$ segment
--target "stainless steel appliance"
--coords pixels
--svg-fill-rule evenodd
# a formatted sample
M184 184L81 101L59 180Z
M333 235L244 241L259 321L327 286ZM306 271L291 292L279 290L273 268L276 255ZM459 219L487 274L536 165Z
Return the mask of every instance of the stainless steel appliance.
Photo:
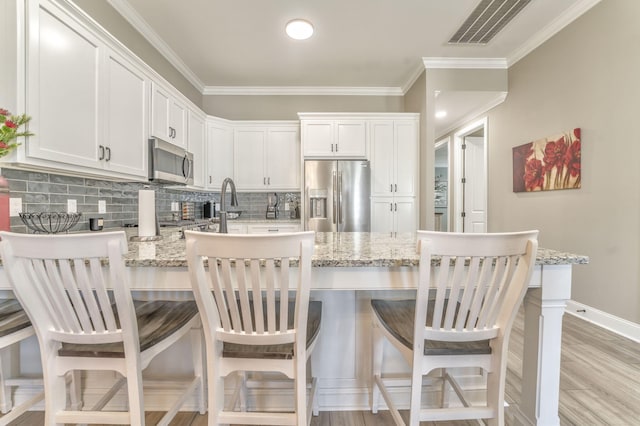
M269 193L267 199L268 197L267 202L266 219L277 219L278 215L278 208L277 210L278 202L278 194L276 193Z
M193 184L193 154L184 149L165 141L155 138L149 139L149 179L155 182L177 184L189 185Z
M370 165L368 161L362 160L315 160L305 162L305 212L304 216L305 230L312 230L320 232L370 232Z

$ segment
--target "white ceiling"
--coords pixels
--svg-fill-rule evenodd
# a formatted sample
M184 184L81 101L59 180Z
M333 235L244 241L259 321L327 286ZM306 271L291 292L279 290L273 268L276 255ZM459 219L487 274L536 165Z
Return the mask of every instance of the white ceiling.
M510 66L600 0L533 0L488 45L452 46L446 43L481 0L185 0L178 2L170 0L107 0L157 48L204 94L248 94L263 93L324 94L380 94L403 95L424 68L423 58L484 58L501 59ZM302 18L311 21L316 29L313 37L304 41L288 39L284 31L285 23L294 18ZM464 106L487 102L487 97L465 102ZM439 102L446 100L445 94L441 94Z

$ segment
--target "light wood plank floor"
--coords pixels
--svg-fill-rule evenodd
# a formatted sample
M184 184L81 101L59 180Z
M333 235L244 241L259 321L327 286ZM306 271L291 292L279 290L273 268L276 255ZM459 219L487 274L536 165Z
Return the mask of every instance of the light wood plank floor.
M640 344L629 340L570 315L564 315L560 393L560 425L623 425L640 424ZM391 417L386 410L374 415L367 411L323 412L312 420L312 426L381 426L394 425ZM505 399L512 405L517 405L520 400L522 342L522 313L512 333ZM207 424L207 416L186 412L178 415L171 424L175 426L202 426ZM28 412L11 425L41 425L43 421L43 412ZM470 422L451 422L425 423L420 425L463 426L474 424ZM147 425L155 425L162 413L147 413ZM516 426L513 420L507 416L507 425Z

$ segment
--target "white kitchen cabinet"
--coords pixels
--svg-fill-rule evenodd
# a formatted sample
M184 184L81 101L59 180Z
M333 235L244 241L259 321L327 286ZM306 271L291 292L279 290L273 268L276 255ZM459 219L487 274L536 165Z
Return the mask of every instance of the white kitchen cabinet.
M417 228L417 209L415 197L371 197L371 232L375 232L390 233L393 237L398 233L411 232L415 232Z
M300 190L300 165L298 124L294 123L288 124L276 124L260 123L265 125L246 124L236 123L234 130L234 179L237 189L244 190Z
M187 125L187 108L181 100L169 90L154 82L152 90L152 112L151 135L187 149L187 137L186 133Z
M305 158L366 158L366 121L359 119L306 119L302 118L301 123L303 154Z
M188 108L188 151L193 154L193 165L194 169L193 174L194 179L193 186L199 188L205 188L207 171L206 164L207 159L206 154L206 132L205 117L202 113Z
M95 168L101 168L99 149L100 144L99 117L103 113L98 97L102 90L101 45L99 39L73 20L62 15L53 2L41 2L30 0L29 4L28 68L27 85L28 107L26 113L32 117L29 128L35 135L28 138L27 157Z
M28 114L33 117L29 128L35 135L29 138L26 149L26 162L78 173L93 169L100 174L133 176L146 179L147 173L148 103L150 79L140 66L117 53L79 22L68 15L56 3L47 1L29 1L29 57L27 75Z
M113 52L107 52L107 81L105 103L105 135L102 143L99 147L99 159L102 158L104 168L113 171L144 177L148 176L147 166L148 148L148 101L150 86L150 80L143 71L123 57Z
M262 234L275 233L296 232L300 231L300 224L289 223L279 224L274 222L269 224L249 224L247 227L247 234Z
M371 196L417 196L418 168L418 159L419 155L418 144L418 124L417 120L373 120L369 123L370 127L370 145L372 174L371 179Z
M226 177L234 178L234 153L233 130L231 123L224 120L212 117L207 117L207 131L206 152L207 157L206 166L205 185L208 189L220 191L222 183Z

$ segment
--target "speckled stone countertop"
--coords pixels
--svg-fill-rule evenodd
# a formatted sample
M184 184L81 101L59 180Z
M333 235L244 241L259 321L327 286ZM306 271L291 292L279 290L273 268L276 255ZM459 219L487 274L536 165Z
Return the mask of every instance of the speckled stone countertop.
M313 267L381 267L404 266L414 267L418 265L418 256L416 252L416 233L399 234L396 238L391 238L388 234L374 233L317 233L313 263ZM125 257L126 266L175 267L186 267L185 248L185 240L180 238L179 232L168 230L162 232L163 239L157 241L143 242L129 242L129 252ZM567 253L539 247L536 263L542 265L585 264L589 262L588 256ZM135 230L127 230L128 237L136 234Z

